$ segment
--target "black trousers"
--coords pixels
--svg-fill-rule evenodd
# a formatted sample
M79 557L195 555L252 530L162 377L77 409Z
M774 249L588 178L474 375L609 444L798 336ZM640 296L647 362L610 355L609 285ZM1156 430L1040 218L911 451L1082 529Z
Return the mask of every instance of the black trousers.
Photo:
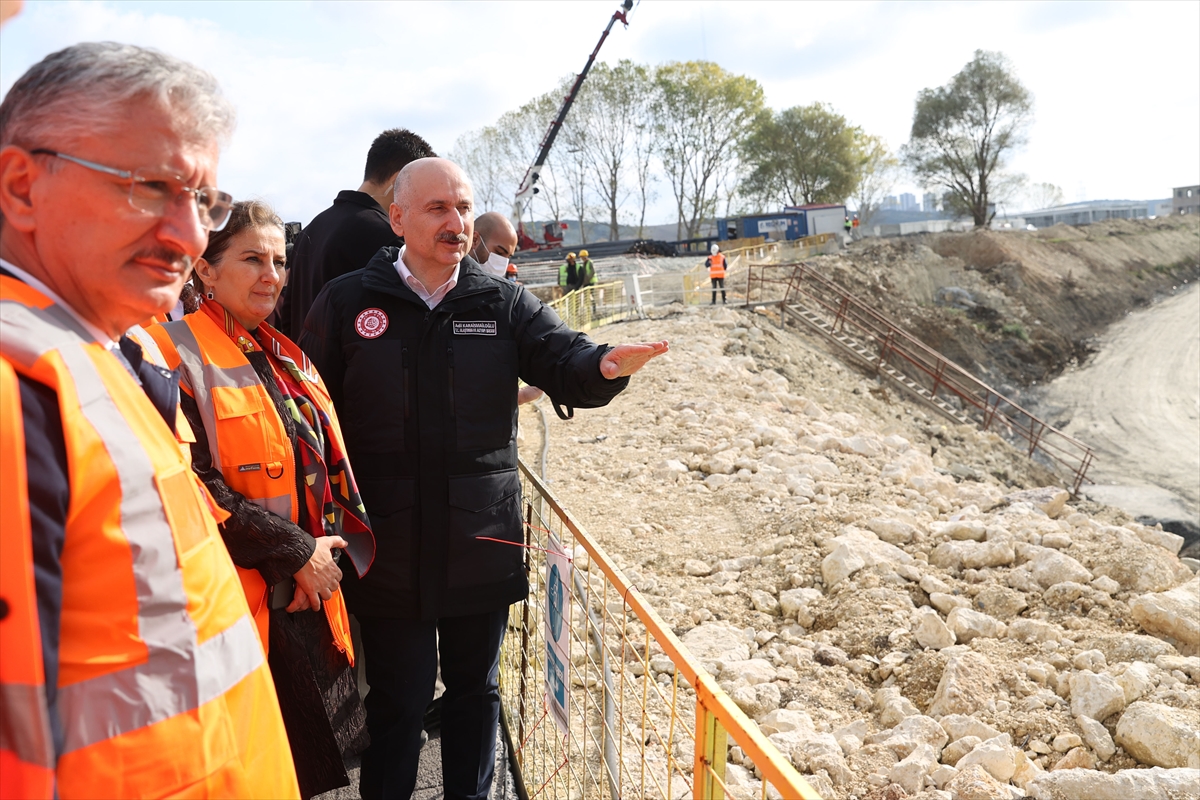
M720 288L722 303L726 304L725 282L725 278L711 278L712 288L712 300L711 304L715 304L718 288Z
M499 653L509 615L506 610L430 621L388 619L358 616L364 648L369 691L364 701L371 744L363 754L359 789L364 800L408 800L414 789L421 745L422 718L433 694L440 653L442 679L446 689L442 699L441 745L444 797L459 800L486 800L492 787L499 713Z

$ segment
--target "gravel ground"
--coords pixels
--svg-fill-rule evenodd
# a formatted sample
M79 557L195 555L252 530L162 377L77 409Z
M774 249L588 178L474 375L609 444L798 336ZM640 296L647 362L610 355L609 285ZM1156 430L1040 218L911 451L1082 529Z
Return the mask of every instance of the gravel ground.
M670 340L672 353L650 364L610 406L550 424L549 476L552 488L739 704L830 800L977 797L1188 797L1200 783L1200 629L1195 623L1200 582L1178 554L1182 538L1135 522L1123 511L1068 496L1060 481L993 434L947 424L841 363L806 333L782 332L769 314L677 306L592 334L599 342ZM533 464L541 444L536 410L522 407L522 453ZM734 748L730 779L754 791L754 775Z

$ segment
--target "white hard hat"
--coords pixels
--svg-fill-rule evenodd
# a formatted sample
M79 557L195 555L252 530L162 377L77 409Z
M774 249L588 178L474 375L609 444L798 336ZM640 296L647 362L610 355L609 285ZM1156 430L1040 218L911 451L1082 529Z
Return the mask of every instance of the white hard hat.
M720 248L716 243L712 243L710 250L711 254L715 255L719 252Z

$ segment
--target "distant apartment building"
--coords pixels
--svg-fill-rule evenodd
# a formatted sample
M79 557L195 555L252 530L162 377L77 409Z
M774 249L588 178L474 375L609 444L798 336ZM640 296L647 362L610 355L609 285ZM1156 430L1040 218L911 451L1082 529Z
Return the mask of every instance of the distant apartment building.
M1192 214L1200 214L1200 186L1189 186L1185 187L1176 187L1173 191L1171 215Z
M900 209L900 200L894 195L888 195L882 200L881 208L886 209Z
M926 192L923 196L923 210L926 214L937 212L938 198L936 194L931 192Z
M915 194L909 193L902 193L899 198L900 202L900 207L902 211L920 211Z

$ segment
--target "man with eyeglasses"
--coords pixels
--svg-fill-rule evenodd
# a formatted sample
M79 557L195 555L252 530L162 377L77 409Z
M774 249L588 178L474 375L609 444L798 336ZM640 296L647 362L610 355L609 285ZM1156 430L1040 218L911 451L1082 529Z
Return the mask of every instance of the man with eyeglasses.
M178 375L151 363L125 331L172 306L209 236L227 218L232 198L215 188L219 146L233 128L233 110L210 74L156 51L111 43L76 45L49 55L18 79L0 105L0 514L0 696L1 796L128 797L177 795L295 797L299 792L276 697L257 632L216 525L223 517L189 468L178 442L191 434L178 414Z

